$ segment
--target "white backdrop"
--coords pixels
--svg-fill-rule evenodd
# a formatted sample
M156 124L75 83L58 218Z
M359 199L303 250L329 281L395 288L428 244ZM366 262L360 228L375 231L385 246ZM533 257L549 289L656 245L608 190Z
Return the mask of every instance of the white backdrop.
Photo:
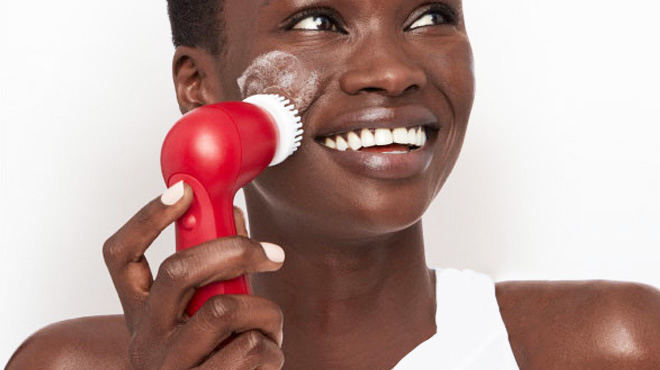
M638 281L660 286L660 159L659 64L657 43L660 27L655 18L660 6L649 0L576 0L466 0L465 9L476 58L478 93L464 151L452 177L424 220L430 265L477 269L501 279L582 279L601 278ZM1 53L0 79L1 161L0 199L1 367L24 338L47 323L80 316L122 312L101 256L101 244L141 206L164 190L159 168L159 147L169 126L179 117L170 76L171 44L164 0L121 0L94 2L83 0L0 1ZM148 253L154 267L173 250L173 230L168 230Z

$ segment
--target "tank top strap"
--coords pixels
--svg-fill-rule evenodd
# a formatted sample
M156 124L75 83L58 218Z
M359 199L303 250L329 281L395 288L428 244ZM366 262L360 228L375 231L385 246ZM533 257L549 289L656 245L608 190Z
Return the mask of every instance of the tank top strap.
M508 340L508 335L500 313L495 293L495 284L489 276L469 270L443 269L436 269L436 320L437 330L436 334L421 344L406 356L395 366L394 370L430 369L465 370L491 369L496 370L519 370Z

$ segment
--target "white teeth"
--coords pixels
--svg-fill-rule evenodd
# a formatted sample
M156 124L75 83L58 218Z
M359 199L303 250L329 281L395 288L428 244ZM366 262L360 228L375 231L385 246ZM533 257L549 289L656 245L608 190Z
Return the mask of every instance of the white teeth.
M388 129L376 129L375 134L375 141L376 145L389 145L393 143L393 140L392 131Z
M370 130L365 128L361 130L361 145L364 147L371 147L376 145L375 139L373 134L372 134Z
M336 149L336 146L335 141L330 138L326 138L325 142L325 146L330 147L328 148Z
M348 144L352 150L356 151L362 148L362 142L360 138L356 133L352 131L348 133Z
M406 128L397 128L393 130L392 131L393 142L395 143L402 144L408 144L408 133Z
M336 149L340 151L345 151L348 149L348 145L346 141L341 136L337 135L336 138Z
M416 132L414 128L412 128L408 130L407 135L407 143L413 145L417 145L416 134Z
M371 129L365 128L359 132L351 131L346 134L339 134L332 137L327 137L323 143L327 147L341 151L345 151L349 149L353 151L357 151L361 149L376 146L386 146L394 143L421 147L426 143L427 139L425 131L422 127L415 127L411 128L396 128L392 130L383 128L375 129L375 135ZM386 153L406 153L409 151L397 152L383 152Z

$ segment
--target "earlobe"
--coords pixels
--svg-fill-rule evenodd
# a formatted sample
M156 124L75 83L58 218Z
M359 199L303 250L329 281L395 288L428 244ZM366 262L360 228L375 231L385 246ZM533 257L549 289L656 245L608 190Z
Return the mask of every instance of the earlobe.
M178 46L175 52L173 60L173 78L179 107L181 112L185 113L200 106L217 102L222 100L222 95L218 85L216 75L215 60L213 56L203 49L185 46Z

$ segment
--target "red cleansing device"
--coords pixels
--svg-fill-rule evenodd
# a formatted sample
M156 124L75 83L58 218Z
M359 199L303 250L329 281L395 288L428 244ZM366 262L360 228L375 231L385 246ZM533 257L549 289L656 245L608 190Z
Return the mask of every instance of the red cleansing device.
M180 251L220 237L236 235L235 222L233 214L233 202L236 192L255 178L267 167L279 164L296 151L302 138L302 124L298 112L290 101L278 95L254 95L241 102L225 102L203 106L184 115L167 134L161 152L161 169L168 187L182 180L194 190L194 198L189 209L176 223L176 250ZM192 316L210 297L220 294L250 294L250 289L246 277L242 276L232 280L210 284L199 289L189 303L186 312Z

